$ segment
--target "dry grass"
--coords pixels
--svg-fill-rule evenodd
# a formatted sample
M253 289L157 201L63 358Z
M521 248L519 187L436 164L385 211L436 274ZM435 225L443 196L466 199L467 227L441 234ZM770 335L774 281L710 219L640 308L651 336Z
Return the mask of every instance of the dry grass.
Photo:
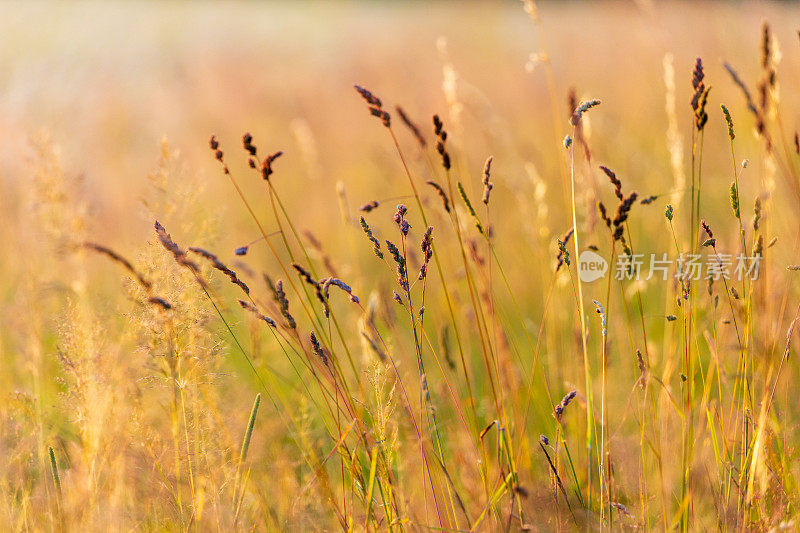
M0 528L11 531L205 530L556 530L606 529L762 531L798 528L799 409L791 399L799 368L792 336L800 311L797 277L800 158L797 118L800 55L792 5L543 3L516 3L119 4L25 4L0 23L0 66L0 298L0 395ZM761 257L758 279L647 277L650 254L739 254ZM590 249L611 263L606 277L590 282L578 276L579 255ZM617 259L646 253L641 279L615 279Z

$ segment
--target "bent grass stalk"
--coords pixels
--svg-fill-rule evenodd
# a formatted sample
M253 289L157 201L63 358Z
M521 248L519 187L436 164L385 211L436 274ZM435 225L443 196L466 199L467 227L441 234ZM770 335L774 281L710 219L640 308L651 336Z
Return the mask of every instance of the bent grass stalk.
M580 319L580 334L583 353L587 408L586 448L587 452L587 503L591 502L592 488L592 455L593 429L595 424L592 385L591 366L589 358L586 337L586 327L582 283L578 276L577 287L578 308ZM575 177L575 166L574 157L575 143L570 146L570 181L572 220L574 230L573 239L576 262L580 256L579 237L580 233L577 222L577 215ZM576 129L573 125L573 138Z

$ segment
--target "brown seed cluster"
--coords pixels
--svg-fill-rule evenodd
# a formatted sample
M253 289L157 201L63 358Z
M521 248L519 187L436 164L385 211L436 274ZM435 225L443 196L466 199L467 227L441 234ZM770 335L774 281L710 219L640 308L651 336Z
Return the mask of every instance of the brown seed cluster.
M432 235L433 227L429 226L427 229L425 234L421 243L421 249L423 256L423 263L420 269L418 279L423 280L427 277L427 268L433 253L432 250Z
M448 197L443 187L434 181L427 181L426 184L434 188L442 200L443 206L446 212L450 213L450 202Z
M406 260L396 245L386 239L386 244L389 252L397 266L397 283L407 292L409 289L406 267Z
M451 163L450 156L446 149L445 144L447 137L447 133L443 128L443 123L438 115L433 116L434 133L438 139L436 146L436 150L440 155L442 160L442 164L445 170L449 171L451 167Z
M641 388L644 388L647 377L647 367L642 354L640 350L637 349L637 364L640 374L639 384Z
M368 104L370 113L381 120L384 126L388 128L391 126L391 118L388 112L383 109L381 100L368 90L358 85L354 85L355 89Z
M215 157L223 166L223 170L225 174L229 174L229 170L227 166L224 161L224 152L220 148L219 143L215 135L211 135L209 142L209 147L214 153Z
M404 204L400 204L397 206L397 210L393 216L393 220L398 226L400 230L404 237L407 237L411 226L404 217L407 212L407 208Z
M599 168L605 173L611 182L614 187L614 192L617 197L620 201L624 201L624 197L622 193L622 186L621 182L614 172L606 166L600 166Z
M621 181L612 170L604 166L599 167L607 176L614 187L615 196L620 200L615 217L611 219L605 205L599 200L597 205L600 216L608 228L613 230L613 237L615 241L624 240L624 224L627 220L631 208L638 198L638 194L634 191L626 198L623 193ZM644 203L652 202L656 197L649 197Z
M482 181L484 188L482 200L485 205L488 205L489 201L490 193L493 187L493 183L489 182L490 178L491 166L493 160L493 156L489 156L486 161L484 166L483 173L483 177Z
M573 390L565 395L562 399L560 403L554 408L555 416L559 421L566 407L570 404L577 394L577 390Z
M359 298L352 293L352 288L342 280L334 277L327 277L318 281L321 284L323 293L326 299L329 298L329 290L332 285L340 289L349 295L350 301L354 303L359 303Z
M250 156L255 157L257 156L257 150L256 146L252 144L253 138L250 133L245 133L243 136L243 145L244 149L248 152Z
M302 266L296 263L292 263L291 265L305 282L314 289L317 298L323 306L323 311L326 318L330 316L330 312L326 296L323 292L321 283L314 278L309 271Z
M271 318L262 314L255 305L249 302L239 299L238 302L242 308L254 314L258 319L262 320L267 323L270 327L276 328L277 326L276 322Z
M644 205L648 205L654 202L654 201L658 199L658 195L651 195L640 200L640 204Z
M374 200L362 205L359 209L359 211L367 213L370 212L378 207L379 207L379 202Z
M697 57L692 79L692 85L694 92L691 102L691 106L694 112L695 118L695 125L698 131L702 131L708 119L708 116L705 109L708 97L711 87L706 87L704 81L704 73L702 59Z
M273 172L272 165L275 160L282 155L283 155L283 151L278 151L268 156L262 161L261 168L261 172L263 179L268 181L270 176Z
M198 282L204 289L207 285L201 276L199 266L189 259L185 251L178 246L172 239L163 226L156 220L154 224L156 233L163 247L172 254L178 264L186 268L192 272Z
M402 107L398 106L394 106L396 111L401 120L405 125L411 132L419 144L421 148L425 148L427 144L425 139L422 134L419 128L408 116Z
M620 240L623 238L624 228L624 224L627 220L631 208L639 195L634 191L619 204L615 218L610 222L614 227L614 240Z
M128 260L109 248L92 242L83 242L83 247L94 251L104 255L121 265L134 276L140 285L148 292L152 287L152 283L146 279L143 275L138 272Z
M309 336L310 344L311 342L312 349L315 354L320 360L324 366L329 367L329 361L328 356L326 352L319 342L314 332L312 331Z
M274 300L277 304L281 313L290 329L295 329L297 325L295 320L289 311L289 303L284 290L282 280L278 280L277 282L273 283L272 279L267 275L265 273L264 278L272 294Z
M172 305L162 298L152 294L152 283L143 276L140 272L136 270L131 262L113 250L105 246L90 242L85 242L81 245L86 249L94 251L107 257L113 261L119 264L135 277L136 280L148 295L147 302L158 306L165 310L172 310Z
M216 255L204 249L197 247L190 247L189 250L194 253L204 258L210 262L214 268L228 276L232 282L241 288L245 294L250 295L250 288L238 277L236 273L220 261Z

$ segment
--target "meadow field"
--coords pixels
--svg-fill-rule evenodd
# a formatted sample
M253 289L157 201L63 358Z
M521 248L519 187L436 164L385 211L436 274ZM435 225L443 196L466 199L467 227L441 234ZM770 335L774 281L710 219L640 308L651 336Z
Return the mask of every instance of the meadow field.
M7 2L0 4L0 526L2 531L777 531L800 529L800 404L794 402L800 370L793 331L800 316L800 7L796 2L469 1Z

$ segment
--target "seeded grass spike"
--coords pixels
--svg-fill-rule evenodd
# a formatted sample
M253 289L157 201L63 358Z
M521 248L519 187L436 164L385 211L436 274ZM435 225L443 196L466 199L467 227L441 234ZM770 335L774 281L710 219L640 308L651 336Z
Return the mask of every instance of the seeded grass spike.
M376 237L374 237L372 230L365 220L363 216L360 219L360 224L364 232L367 236L370 241L373 245L373 251L380 260L384 258L381 248L380 243Z

